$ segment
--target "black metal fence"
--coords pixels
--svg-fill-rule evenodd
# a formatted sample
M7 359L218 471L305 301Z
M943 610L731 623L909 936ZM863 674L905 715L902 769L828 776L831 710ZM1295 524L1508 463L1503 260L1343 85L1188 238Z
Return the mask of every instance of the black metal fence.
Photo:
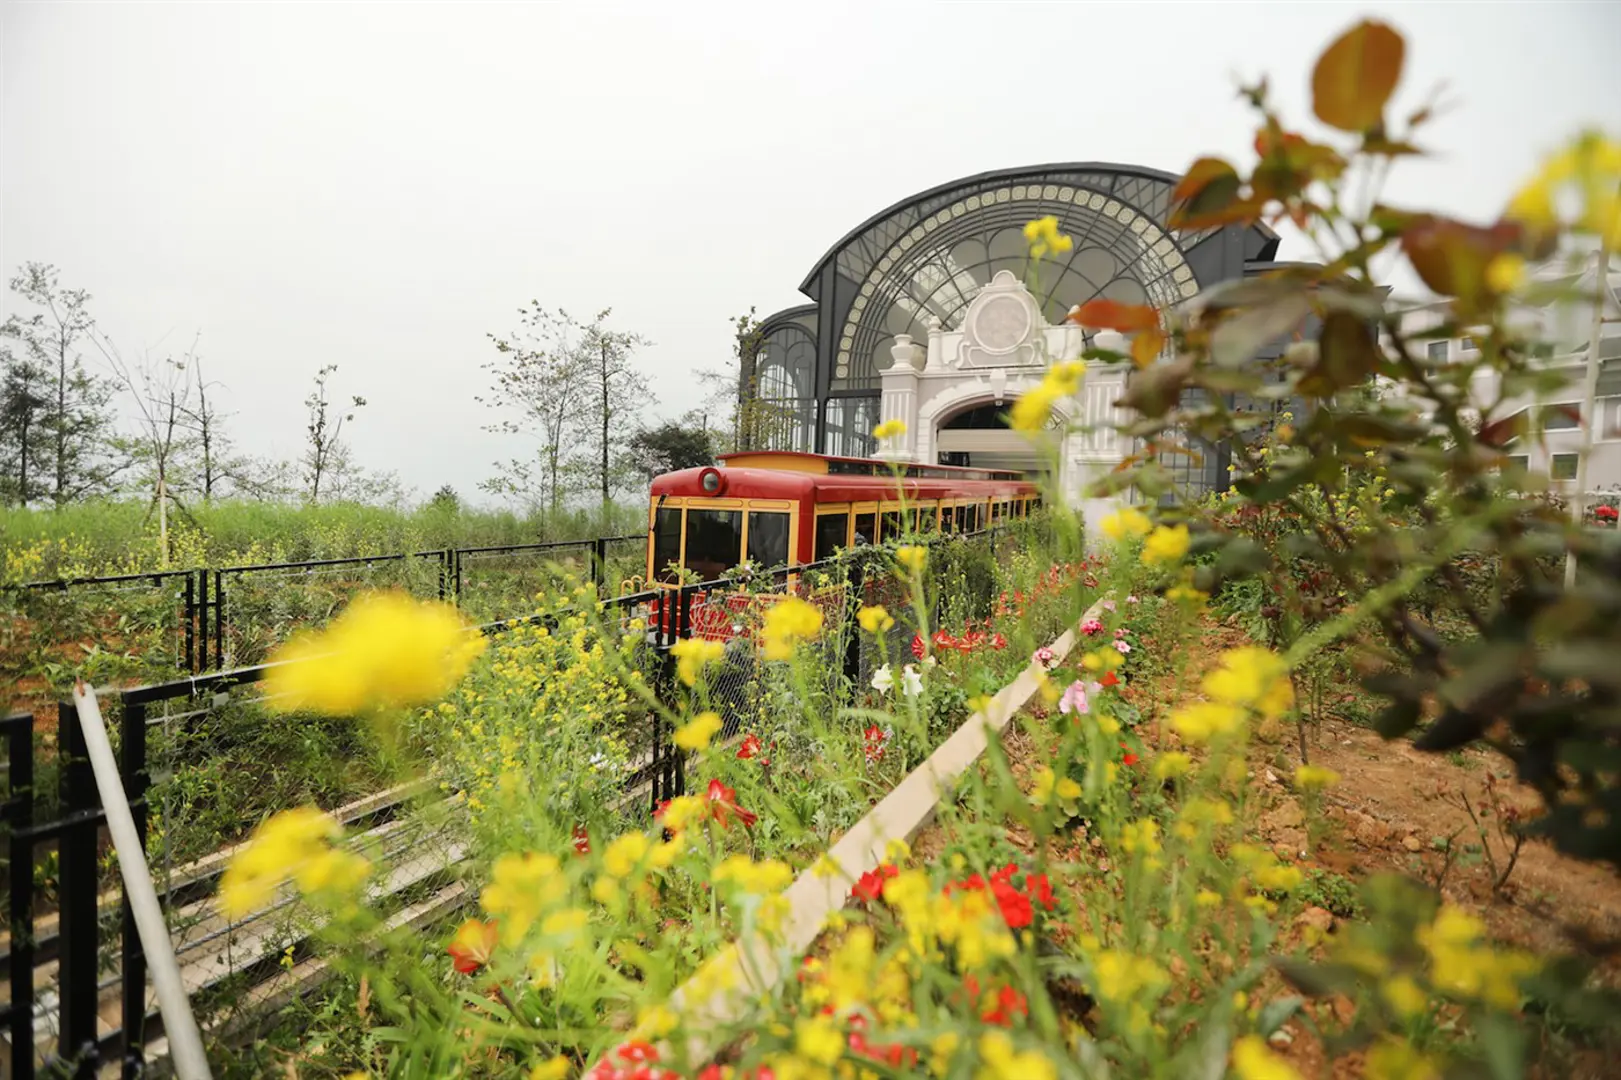
M532 609L535 593L561 580L554 566L561 564L564 573L583 573L604 592L610 592L617 571L625 577L642 571L645 533L530 544L425 551L28 582L0 589L11 596L22 624L38 627L58 641L87 642L113 637L140 653L146 673L168 668L197 673L249 666L263 660L289 626L321 626L355 591L386 586L455 603L481 621ZM51 642L13 643L14 650L45 650Z
M36 763L35 717L23 712L0 720L8 788L0 817L7 831L9 932L1 961L9 991L0 1011L0 1031L7 1033L9 1076L97 1076L115 1068L124 1077L138 1077L162 1056L162 1030L132 913L105 836L105 822L76 711L67 703L59 706L55 758ZM174 779L175 761L153 759L154 745L166 745L255 690L269 668L258 664L108 694L105 711L118 749L120 771L192 1000L211 1035L227 1034L243 1001L266 1008L274 981L292 979L293 994L315 930L291 919L286 902L236 921L224 918L212 902L230 851L184 852L177 862L163 846L177 824L161 793ZM886 601L898 616L903 608L884 549L862 548L819 563L761 572L750 581L715 581L606 598L600 611L622 633L638 618L646 630L641 664L660 701L674 702L672 646L695 635L726 637L735 643L715 680L716 706L725 713L725 737L734 736L760 701L751 627L776 594L794 592L823 607L827 678L865 686L880 650L896 657L913 630L900 619L884 646L854 628L861 605ZM386 790L332 811L344 825L393 853L386 892L373 899L421 922L443 919L467 900L455 870L463 855L453 815L412 815L403 811L438 797L418 783ZM636 710L628 744L639 749L622 781L627 799L654 808L685 790L686 755L671 744L669 722L656 710ZM195 643L204 656L221 657L227 602L245 575L354 565L365 560L332 561L197 571ZM470 559L493 552L487 549L396 557L396 561L437 559L437 594L449 599L465 588ZM478 630L493 636L520 625L557 623L566 610L487 622ZM594 580L601 584L609 546L623 537L589 541ZM54 813L38 789L42 764L56 773ZM48 911L50 894L39 868L55 865L55 911ZM996 551L998 532L930 541L984 540ZM153 837L153 814L163 819L162 837ZM556 551L561 545L537 545L525 550Z

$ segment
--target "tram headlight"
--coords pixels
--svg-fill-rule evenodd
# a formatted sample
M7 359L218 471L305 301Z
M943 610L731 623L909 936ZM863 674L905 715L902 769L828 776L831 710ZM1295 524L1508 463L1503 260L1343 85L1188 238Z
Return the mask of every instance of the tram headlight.
M712 468L705 468L700 475L699 479L701 488L706 494L713 495L717 494L724 488L724 479L719 470Z

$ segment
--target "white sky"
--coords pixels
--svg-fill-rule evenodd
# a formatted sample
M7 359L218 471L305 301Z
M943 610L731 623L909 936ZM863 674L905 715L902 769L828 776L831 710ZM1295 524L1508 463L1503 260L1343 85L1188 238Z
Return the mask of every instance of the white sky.
M184 349L198 332L211 376L224 382L244 450L287 457L297 453L309 380L322 364L339 363L334 390L370 399L350 430L360 463L395 470L422 495L448 481L465 495L518 445L482 431L487 332L511 330L516 308L531 299L584 314L612 305L617 324L654 340L641 358L655 391L649 414L677 416L699 397L689 371L729 362L731 316L804 302L796 287L819 256L855 224L909 193L978 171L1044 162L1100 160L1180 170L1202 152L1248 160L1254 124L1233 87L1268 72L1278 101L1309 130L1310 65L1327 40L1365 13L1387 18L1408 36L1408 68L1397 100L1404 113L1444 79L1455 107L1427 136L1438 157L1401 167L1390 199L1490 217L1541 154L1584 125L1621 133L1621 3L1157 4L798 2L611 4L31 3L0 4L0 269L7 278L25 259L56 263L66 284L91 290L96 317L126 355Z

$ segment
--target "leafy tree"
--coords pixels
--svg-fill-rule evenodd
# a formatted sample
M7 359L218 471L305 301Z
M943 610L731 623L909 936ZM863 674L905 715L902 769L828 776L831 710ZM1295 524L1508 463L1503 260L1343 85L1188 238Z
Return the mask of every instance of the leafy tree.
M650 478L667 472L710 464L714 457L714 449L710 433L701 426L695 427L688 423L667 422L657 427L640 431L630 440L629 453L639 472Z
M191 486L186 459L193 439L185 418L196 388L191 383L193 349L183 360L145 358L137 362L127 362L110 341L98 340L97 344L114 373L115 380L136 406L137 420L136 435L118 440L136 467L141 488L151 490L150 509L158 518L161 565L166 565L169 553L169 522L171 506L183 508L178 494Z
M461 499L452 485L445 484L434 493L429 502L430 508L437 511L455 514L461 509Z
M591 449L590 472L604 506L610 504L614 491L626 489L636 470L624 449L626 429L634 424L649 395L649 389L644 377L635 367L633 361L635 350L651 343L636 333L609 330L606 324L612 309L603 309L585 329L581 352L586 361L589 386L587 398L590 421L586 437Z
M39 421L49 403L45 386L46 376L42 367L14 356L10 350L0 350L0 499L9 504L23 505L49 495L49 488L41 471L41 463L48 454L45 431Z
M341 495L345 486L351 483L356 469L352 462L348 445L341 440L343 424L354 419L354 410L366 405L366 399L352 395L348 412L334 408L328 398L327 382L338 367L334 363L320 368L315 378L315 388L305 400L307 415L307 443L301 460L308 499L312 504L320 500L323 482L328 486L328 495Z
M94 321L88 309L90 297L86 291L62 288L55 266L29 261L8 283L12 292L36 310L31 315L13 314L0 327L0 335L18 342L23 356L7 358L5 411L6 459L17 461L17 495L25 500L36 496L32 476L25 487L20 481L24 469L33 474L36 461L43 465L42 494L59 507L82 496L106 491L118 470L109 456L111 384L85 370L80 352L83 343L94 340Z

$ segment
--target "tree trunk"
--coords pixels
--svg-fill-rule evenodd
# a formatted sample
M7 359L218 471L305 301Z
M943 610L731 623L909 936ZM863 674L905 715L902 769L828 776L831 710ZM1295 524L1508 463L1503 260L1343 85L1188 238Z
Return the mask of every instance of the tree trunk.
M601 343L602 357L602 365L601 470L601 499L604 509L609 501L609 436L610 416L609 343L605 340Z
M59 509L66 501L67 478L66 473L66 353L68 343L64 336L59 335L59 355L56 417L54 439L55 461L55 485L53 493L53 504Z

